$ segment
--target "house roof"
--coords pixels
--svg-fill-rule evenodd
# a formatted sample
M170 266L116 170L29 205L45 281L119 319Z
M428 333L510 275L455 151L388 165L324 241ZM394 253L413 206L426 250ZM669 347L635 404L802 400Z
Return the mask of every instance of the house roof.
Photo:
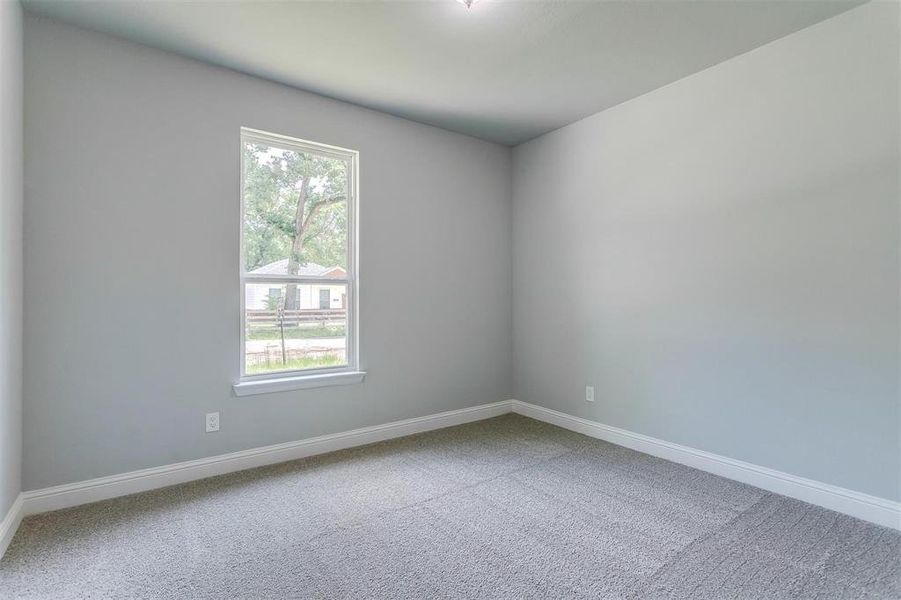
M297 275L304 277L343 277L345 273L344 269L339 266L334 266L326 267L312 262L308 262L299 266ZM253 274L278 275L288 275L288 259L286 258L262 266L249 272Z

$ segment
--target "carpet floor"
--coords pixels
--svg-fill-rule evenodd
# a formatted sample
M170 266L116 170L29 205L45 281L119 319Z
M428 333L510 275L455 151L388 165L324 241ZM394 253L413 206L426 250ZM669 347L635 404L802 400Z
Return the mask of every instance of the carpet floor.
M0 564L0 598L248 598L669 598L901 598L901 536L895 531L519 416L508 416L26 518Z

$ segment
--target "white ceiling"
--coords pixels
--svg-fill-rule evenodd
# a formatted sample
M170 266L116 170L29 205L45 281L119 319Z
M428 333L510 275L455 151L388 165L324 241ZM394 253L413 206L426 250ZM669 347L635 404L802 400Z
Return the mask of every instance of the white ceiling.
M157 1L23 0L29 11L407 118L512 146L654 89L861 4L860 0L752 0L513 1L483 0L469 10L454 0L373 2Z

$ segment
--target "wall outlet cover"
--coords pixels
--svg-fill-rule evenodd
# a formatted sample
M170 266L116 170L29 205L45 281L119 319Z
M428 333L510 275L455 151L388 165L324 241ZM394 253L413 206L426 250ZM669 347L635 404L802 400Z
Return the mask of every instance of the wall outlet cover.
M219 412L215 412L211 413L207 413L205 421L206 425L206 433L219 431L220 425L220 421Z

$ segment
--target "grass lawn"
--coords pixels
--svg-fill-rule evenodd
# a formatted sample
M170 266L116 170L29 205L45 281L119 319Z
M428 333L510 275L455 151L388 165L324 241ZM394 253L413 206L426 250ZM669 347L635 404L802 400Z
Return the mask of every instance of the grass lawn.
M285 339L327 338L328 337L342 337L346 334L344 325L316 325L318 326L294 327L285 327ZM248 328L247 337L248 340L278 340L282 337L278 326L266 325L268 326L252 326Z
M342 357L338 357L331 355L317 357L310 357L294 359L289 359L284 366L280 361L273 360L270 366L264 364L256 365L248 365L246 368L246 374L251 375L281 371L340 366L346 364L346 360Z

